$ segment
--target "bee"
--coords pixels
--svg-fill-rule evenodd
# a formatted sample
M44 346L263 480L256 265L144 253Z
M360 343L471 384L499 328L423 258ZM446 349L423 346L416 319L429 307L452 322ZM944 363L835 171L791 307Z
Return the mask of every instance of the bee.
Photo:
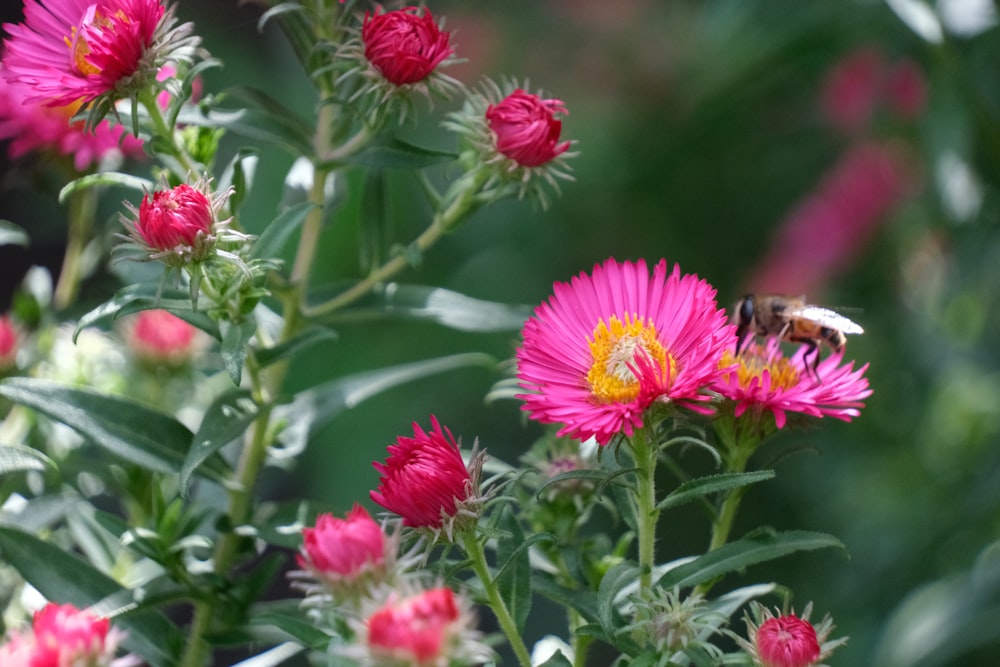
M831 310L806 303L804 295L799 297L771 294L747 294L737 303L734 318L737 328L737 355L748 334L759 336L774 336L785 341L806 344L808 348L803 359L807 359L810 354L814 355L811 367L815 373L820 357L819 344L824 343L835 352L841 352L846 344L846 334L860 334L864 331L860 325Z

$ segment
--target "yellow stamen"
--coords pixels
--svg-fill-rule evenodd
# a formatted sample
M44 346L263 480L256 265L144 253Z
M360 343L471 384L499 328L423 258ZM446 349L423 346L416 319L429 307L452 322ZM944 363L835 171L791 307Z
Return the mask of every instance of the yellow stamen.
M593 395L599 402L627 402L635 399L639 394L641 386L630 366L637 367L637 355L644 357L644 362L655 364L666 381L673 376L677 364L659 342L656 329L652 322L646 322L639 318L626 315L624 323L615 316L611 316L607 325L602 318L593 331L590 346L593 362L586 377Z
M737 376L739 386L744 389L749 387L752 381L760 378L765 370L769 372L771 389L787 389L798 384L800 375L798 369L786 358L779 354L766 356L761 349L743 349L738 357L727 351L720 362L720 367L728 367L738 363Z
M92 52L84 37L79 34L77 26L70 26L71 35L63 38L65 43L69 48L72 62L78 72L85 75L100 74L100 68L87 60L87 56ZM84 16L83 23L101 29L114 28L111 20L105 17L93 9L93 16ZM127 21L128 17L121 9L114 16Z

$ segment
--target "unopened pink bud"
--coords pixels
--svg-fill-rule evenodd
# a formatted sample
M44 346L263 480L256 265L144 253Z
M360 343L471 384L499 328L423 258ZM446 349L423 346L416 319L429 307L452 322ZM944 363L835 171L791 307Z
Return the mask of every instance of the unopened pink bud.
M356 504L344 519L339 519L330 514L320 514L314 528L303 528L303 555L298 556L300 565L324 579L349 582L369 571L383 567L385 560L385 538L381 528L364 508Z
M137 229L143 240L153 249L161 251L168 251L180 246L194 247L198 242L198 235L207 236L211 231L214 219L211 203L205 194L186 184L182 184L170 190L163 190L144 196L140 205Z
M453 591L447 588L436 588L399 601L391 600L367 620L367 644L372 653L394 658L407 665L429 665L446 664L451 641L458 628L460 613Z
M186 362L191 356L196 333L195 327L179 317L165 310L145 310L137 314L128 340L132 349L140 358L154 363L175 366Z
M756 635L756 647L757 653L764 667L809 667L819 659L821 651L816 631L812 624L792 614L766 620L758 629Z
M524 167L535 167L545 164L565 152L571 145L570 141L559 142L562 124L554 114L567 114L563 101L555 99L544 99L518 88L499 103L490 105L485 113L490 130L494 133L496 150Z
M362 32L365 58L390 82L398 86L420 82L429 76L437 66L455 51L449 42L450 33L439 28L429 10L415 7L407 7L402 9L388 12L378 9L374 13L366 12Z

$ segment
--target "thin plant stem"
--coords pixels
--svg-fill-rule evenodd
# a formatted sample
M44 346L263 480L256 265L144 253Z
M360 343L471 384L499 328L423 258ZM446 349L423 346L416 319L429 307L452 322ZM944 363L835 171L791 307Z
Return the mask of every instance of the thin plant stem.
M78 293L82 276L81 261L91 234L98 201L96 189L89 188L73 193L70 198L67 244L63 262L53 295L53 306L58 311L63 310L74 301Z
M139 101L146 110L152 124L154 134L161 137L167 141L172 155L187 173L176 174L182 178L200 175L201 169L197 163L177 141L176 133L173 128L169 126L163 113L156 99L155 91L150 87L139 96Z
M655 477L658 451L649 434L642 428L634 434L630 441L637 469L637 492L635 500L638 535L639 591L640 596L644 596L651 590L655 554L656 530L660 512L656 509L655 492Z
M483 546L473 531L466 531L463 543L466 553L472 561L473 570L482 583L486 594L488 604L496 617L501 629L507 638L521 667L531 667L530 654L505 603L499 593L495 580L491 577L485 556Z

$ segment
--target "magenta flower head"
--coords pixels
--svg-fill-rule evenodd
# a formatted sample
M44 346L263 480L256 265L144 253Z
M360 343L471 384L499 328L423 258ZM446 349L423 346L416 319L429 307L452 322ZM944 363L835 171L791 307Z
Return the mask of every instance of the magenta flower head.
M479 635L474 628L474 619L463 600L446 587L439 587L403 597L393 593L387 602L368 617L362 633L365 637L366 664L385 665L406 665L410 667L433 667L455 664L480 664L490 659L491 651L478 641Z
M744 616L748 631L748 640L738 640L739 644L751 657L756 667L820 667L820 663L828 658L836 648L847 642L846 637L828 642L828 638L834 627L829 614L816 626L809 621L812 605L808 604L800 617L793 613L776 615L758 603L752 603L751 614Z
M855 370L853 362L843 363L843 352L830 354L812 369L813 358L808 346L802 346L790 357L784 357L778 340L772 338L763 345L748 342L735 357L732 349L727 351L720 365L726 369L712 384L712 389L734 403L734 416L740 418L745 414L758 421L766 413L772 413L778 429L785 426L789 412L815 417L831 416L848 422L860 414L864 399L871 395L872 391L864 375L868 365Z
M386 549L387 541L380 525L373 520L367 510L356 504L343 520L330 514L322 514L317 517L315 528L303 528L303 553L297 557L299 564L317 578L336 587L347 586L367 577L378 578L383 571L386 563Z
M25 0L25 21L21 24L4 24L8 37L3 61L6 80L29 86L34 91L28 101L41 101L50 106L87 105L102 97L106 100L105 111L113 100L131 96L154 82L158 67L168 60L190 60L198 39L190 37L191 24L174 28L173 10L165 8L160 0Z
M557 434L584 440L593 436L602 446L619 434L630 435L643 424L646 413L654 404L674 403L701 411L709 397L703 390L720 375L719 363L735 332L715 300L716 290L695 275L682 275L677 265L671 271L663 259L649 271L644 261L622 263L611 259L594 267L592 274L581 274L568 283L555 283L553 296L537 308L522 330L523 343L517 351L518 377L525 391L523 408L537 421L564 425Z
M560 141L562 125L556 114L568 114L563 101L555 99L545 99L518 88L498 103L490 105L487 109L485 115L488 124L495 137L496 150L522 167L537 167L551 161L568 150L571 145L570 141Z
M19 346L19 337L18 332L10 316L7 315L0 318L0 373L10 370L16 366L16 359Z
M79 610L71 604L58 605L50 603L34 615L29 667L64 667L68 665L81 665L85 667L105 667L109 665L122 635L111 628L109 619L98 617L86 610Z
M414 438L400 436L394 445L388 447L389 456L384 463L373 463L380 474L379 488L369 493L371 499L382 507L401 516L405 526L430 529L436 533L443 531L450 539L454 532L474 525L482 500L477 494L483 458L482 452L474 455L468 468L463 460L460 449L449 429L443 428L435 417L431 416L431 432L425 432L417 423L413 423Z
M182 184L172 188L165 188L145 195L138 209L126 202L130 215L121 218L128 232L128 239L141 250L147 260L163 260L169 267L177 267L204 260L216 253L216 245L219 240L247 240L246 236L228 229L228 220L219 220L219 214L231 194L231 190L214 194L209 191L207 182L199 181L193 185Z
M439 65L454 53L454 48L450 43L450 33L441 29L426 8L410 7L387 12L380 7L373 12L365 12L362 34L365 56L369 63L382 74L386 80L397 86L412 84L425 80Z
M483 191L498 196L512 192L520 197L530 194L538 198L544 208L548 202L542 183L547 184L558 192L558 180L573 180L566 159L575 156L568 151L573 142L562 138L562 116L568 114L565 104L560 100L528 92L514 82L509 82L501 86L487 80L480 91L469 94L462 109L449 115L444 126L465 137L469 145L462 150L460 160L470 175L470 180L482 182Z
M196 336L198 331L195 327L179 317L165 310L153 309L139 312L135 315L128 332L127 341L132 352L141 361L157 367L178 367L188 362L195 350Z

